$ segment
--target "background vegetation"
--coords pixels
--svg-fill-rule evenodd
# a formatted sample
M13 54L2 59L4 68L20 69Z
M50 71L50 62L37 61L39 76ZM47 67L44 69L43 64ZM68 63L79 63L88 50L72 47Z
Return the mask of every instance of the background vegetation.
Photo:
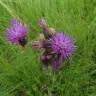
M0 0L0 96L96 96L96 0ZM57 31L62 31L67 33L74 37L76 41L77 48L68 67L65 67L66 63L65 61L61 69L56 73L52 72L51 68L49 66L48 70L41 70L41 65L39 61L39 52L29 47L27 47L23 50L18 46L14 45L10 45L6 39L6 29L9 25L9 23L12 17L15 17L19 19L23 22L27 24L29 29L28 32L28 41L38 38L38 34L42 31L38 25L38 21L41 16L44 16L49 26L56 28Z

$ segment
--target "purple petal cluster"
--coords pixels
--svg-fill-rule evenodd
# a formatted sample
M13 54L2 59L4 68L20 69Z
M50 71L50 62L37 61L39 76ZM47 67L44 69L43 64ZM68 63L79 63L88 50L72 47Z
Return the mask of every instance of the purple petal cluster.
M47 25L45 20L42 16L39 21L39 26L42 28L46 28L47 26Z
M20 43L18 44L23 45L23 42L25 42L25 39L27 31L27 27L21 23L21 22L14 18L11 20L11 22L10 26L7 30L7 38L10 43Z
M56 36L53 36L52 40L51 38L51 45L52 49L56 54L60 54L62 57L66 58L70 58L74 50L74 43L71 37L70 37L66 35L62 32L58 32L54 35Z
M38 47L39 48L41 53L40 57L40 61L45 65L51 64L51 65L54 70L58 70L59 69L61 64L62 64L65 59L69 60L72 55L75 48L74 42L71 37L62 32L54 32L56 31L52 29L54 28L49 28L44 19L45 18L41 18L39 21L39 24L42 29L44 37L41 41L39 39L39 43L33 44L37 46L37 45L40 46L41 44L41 47ZM32 47L35 47L36 48L35 46Z
M57 56L57 58L55 58L52 64L53 68L54 70L55 68L55 70L59 68L62 63L63 63L64 59L70 59L70 57L71 57L74 50L75 49L74 42L71 37L70 37L66 35L62 32L58 32L54 35L56 36L53 36L52 40L51 38L51 46L52 50Z
M40 34L39 39L35 41L33 41L31 46L33 47L31 48L39 49L40 51L40 59L41 63L47 66L50 64L54 70L58 70L65 59L70 60L71 57L75 48L74 41L71 37L62 32L55 32L57 31L53 28L50 28L47 24L44 18L42 17L39 21L39 26L40 26L42 30L42 34ZM26 43L26 39L27 27L19 21L17 19L13 18L11 22L10 26L7 30L7 38L9 42L13 44L15 43L21 45L23 47L24 47Z

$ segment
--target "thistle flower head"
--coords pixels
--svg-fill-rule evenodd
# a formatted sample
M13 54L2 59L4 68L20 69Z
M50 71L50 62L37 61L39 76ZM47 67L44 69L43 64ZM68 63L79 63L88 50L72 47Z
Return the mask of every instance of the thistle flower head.
M55 53L60 55L65 58L69 58L72 54L74 50L75 46L74 45L73 39L72 41L71 37L68 36L61 32L57 32L55 35L55 37L54 35L52 39L51 40L51 45L52 49Z
M45 27L46 29L47 25L45 20L42 16L39 21L39 26L44 29Z
M50 37L48 26L44 18L42 16L39 21L39 25L42 29L44 36L46 39L49 39Z
M58 70L59 69L61 64L62 64L65 59L68 59L69 60L75 48L74 42L70 36L68 36L62 32L58 32L53 28L49 27L46 23L45 19L42 17L39 21L39 25L41 28L43 33L44 34L40 35L40 38L38 42L33 42L32 45L33 48L36 48L40 50L41 56L40 54L40 59L41 63L47 66L48 64L52 64L51 65L54 71Z
M27 31L27 27L21 23L21 22L14 18L11 20L11 22L10 26L7 30L7 38L10 43L18 43L23 46L25 43L25 39Z

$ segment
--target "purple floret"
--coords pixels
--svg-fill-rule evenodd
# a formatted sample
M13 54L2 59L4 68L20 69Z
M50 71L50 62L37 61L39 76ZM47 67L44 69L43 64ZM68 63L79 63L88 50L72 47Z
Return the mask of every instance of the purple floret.
M19 43L20 44L23 39L25 39L25 38L27 31L27 27L21 23L21 22L14 18L11 20L11 22L10 26L7 30L7 38L10 43ZM19 41L20 41L21 42L19 42ZM21 43L21 45L22 45L22 44Z
M46 23L45 19L42 17L41 17L39 21L39 26L41 27L45 38L48 39L50 38L49 32L47 31L49 31L48 26Z
M51 45L52 49L55 53L60 55L65 58L69 58L72 54L73 52L75 47L74 44L73 39L72 41L71 37L68 36L61 32L57 32L55 36L51 39Z
M73 53L73 52L75 49L76 48L74 42L73 38L72 38L64 33L62 32L58 32L51 29L55 29L54 28L50 28L47 24L44 18L42 18L44 17L40 18L39 22L39 26L41 27L43 34L44 37L42 39L38 40L38 44L37 42L33 42L32 45L33 48L37 48L39 49L41 54L40 55L40 59L41 63L47 66L50 64L52 67L54 71L57 71L60 67L62 63L63 65L64 60L68 59L67 60L69 61Z

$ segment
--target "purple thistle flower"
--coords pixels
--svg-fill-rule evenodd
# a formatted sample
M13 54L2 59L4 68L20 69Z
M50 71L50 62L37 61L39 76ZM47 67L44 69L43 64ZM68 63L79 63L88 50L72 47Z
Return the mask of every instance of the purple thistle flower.
M14 43L18 43L22 46L24 46L26 44L26 40L25 39L27 31L27 27L24 25L19 21L14 18L11 20L11 22L10 26L7 30L7 38L9 42L13 44Z
M54 59L52 63L52 67L54 70L58 70L60 66L63 62L66 57L66 59L70 59L70 58L75 48L74 42L71 37L68 36L61 32L58 32L54 35L56 36L53 36L52 40L51 38L51 47L53 52L55 52L55 55L58 57L54 58Z
M61 32L57 32L55 35L55 37L54 35L52 39L51 40L51 45L52 49L56 54L60 55L64 58L70 58L75 48L74 43L71 37L68 36Z
M42 28L44 38L43 36L43 38L38 40L38 42L33 42L32 45L33 48L37 48L39 49L41 54L40 55L40 59L41 63L47 66L48 66L49 63L52 67L54 71L57 71L60 67L60 66L66 58L68 61L69 61L72 54L75 48L74 42L70 36L68 36L62 32L56 32L54 28L47 27L49 26L47 25L45 19L42 17L39 22L40 27Z
M42 16L39 21L39 24L41 28L43 28L47 27L47 25L45 20Z
M48 26L46 23L45 19L42 17L41 17L39 21L39 25L42 29L44 35L46 39L49 39L50 37Z
M60 58L59 57L57 58L52 62L52 66L53 70L58 70L61 64L60 59L59 61Z
M43 55L41 55L40 58L41 63L44 63L42 64L47 65L48 61L48 60L47 56Z

